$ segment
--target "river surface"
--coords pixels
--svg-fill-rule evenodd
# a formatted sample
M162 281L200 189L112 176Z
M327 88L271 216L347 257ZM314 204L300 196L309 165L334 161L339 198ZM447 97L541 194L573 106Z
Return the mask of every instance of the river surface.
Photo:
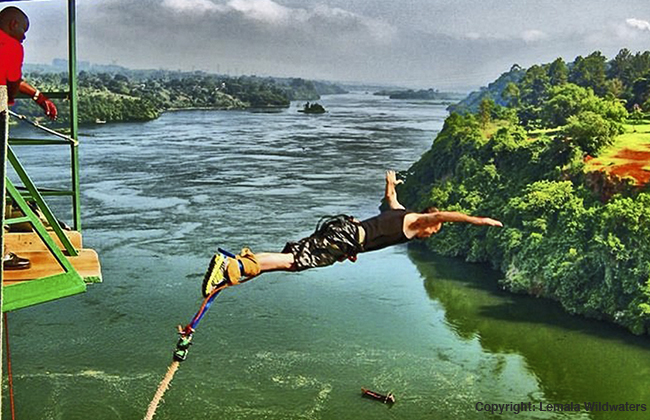
M276 113L197 111L170 112L153 122L98 125L81 129L81 171L84 244L100 253L104 281L83 294L9 313L18 419L76 420L141 419L171 361L176 325L188 323L201 301L199 287L206 264L217 245L236 251L246 245L257 251L280 250L286 241L310 234L320 216L345 212L362 219L374 215L383 194L385 168L405 170L428 148L446 116L445 103L396 101L361 93L325 97L321 102L330 112L319 116L298 114L296 105ZM650 341L608 325L567 315L553 302L503 293L496 285L499 274L479 265L438 257L421 248L401 246L361 255L358 261L297 273L270 273L222 293L198 327L188 359L180 367L155 419L381 420L458 419L648 419L648 412L587 412L583 403L644 404L650 411ZM48 147L16 147L19 155L41 187L65 187L67 170L64 149ZM394 393L398 402L391 407L360 397L360 387ZM481 411L486 404L525 404L536 411L492 413ZM582 411L547 411L547 404L580 404ZM7 400L3 397L3 419L10 419Z

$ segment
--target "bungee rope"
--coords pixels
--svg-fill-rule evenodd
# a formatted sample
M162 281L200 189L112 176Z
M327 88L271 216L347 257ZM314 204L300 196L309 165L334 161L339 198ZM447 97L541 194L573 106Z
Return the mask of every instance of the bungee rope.
M178 329L179 339L173 354L173 360L166 373L163 379L159 385L153 399L149 405L144 420L149 420L153 419L157 408L165 392L169 387L174 375L178 369L181 362L186 360L189 348L192 344L193 334L198 324L205 314L218 294L224 289L231 285L227 283L219 287L215 287L203 301L199 309L190 323L183 328L179 324Z
M174 360L169 367L167 372L165 376L161 382L148 408L145 418L145 420L151 420L155 414L157 407L165 392L169 388L171 380L173 379L173 377L180 365L180 362Z
M163 379L160 383L154 396L148 407L144 420L152 420L156 412L157 408L181 363L186 360L189 348L192 344L193 335L199 323L219 293L226 288L233 285L225 280L223 284L215 286L209 294L204 298L200 307L190 322L185 327L177 326L178 330L179 338L175 349L173 353L173 360L166 373ZM236 258L233 254L220 248L219 248L220 252L232 258ZM239 284L246 282L253 277L242 280Z

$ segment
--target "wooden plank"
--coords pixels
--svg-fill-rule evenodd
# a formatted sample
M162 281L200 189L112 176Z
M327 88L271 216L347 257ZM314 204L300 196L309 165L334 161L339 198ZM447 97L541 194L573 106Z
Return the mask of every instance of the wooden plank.
M47 248L36 232L13 232L4 234L4 238L7 250L19 254L28 251L47 251ZM82 249L82 236L80 232L74 231L65 231L66 236L69 238L72 244L75 249ZM59 247L63 250L63 246L58 238L51 230L49 233Z
M10 286L14 284L29 281L63 273L64 271L54 257L54 256L47 251L26 251L18 253L22 257L29 258L31 265L30 269L20 270L3 270L3 286ZM83 279L87 282L101 282L101 267L97 253L91 249L82 249L77 257L67 257Z

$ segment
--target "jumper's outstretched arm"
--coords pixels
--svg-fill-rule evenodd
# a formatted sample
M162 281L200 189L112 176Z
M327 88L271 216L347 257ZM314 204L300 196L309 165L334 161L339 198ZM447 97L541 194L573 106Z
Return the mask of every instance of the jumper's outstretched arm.
M397 180L395 171L389 170L386 173L385 199L391 209L398 210L398 209L403 210L406 208L398 201L395 186L404 182L401 180Z
M425 214L420 216L411 224L410 228L415 229L421 229L447 222L455 222L468 223L476 225L490 226L503 227L503 224L499 221L491 218L471 216L464 213L451 211L440 211L435 213Z

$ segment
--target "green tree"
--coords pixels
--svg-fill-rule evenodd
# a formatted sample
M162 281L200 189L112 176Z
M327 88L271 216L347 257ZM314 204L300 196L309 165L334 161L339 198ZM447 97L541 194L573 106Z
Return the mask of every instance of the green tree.
M630 102L633 104L643 104L650 100L650 76L648 77L643 77L635 80L632 86L631 93L631 97Z
M574 64L569 74L569 81L583 87L590 87L598 96L603 96L607 93L606 78L606 58L600 51L596 51L585 58L579 56L575 59Z
M612 144L616 135L621 134L624 130L620 124L608 120L601 115L591 111L583 111L578 114L570 116L564 129L564 133L574 142L587 154L594 156L605 146Z
M520 105L520 90L516 83L509 82L506 86L502 93L502 97L506 102L507 106L511 107L516 108Z
M495 111L496 105L494 101L490 98L484 98L481 102L479 107L479 111L478 115L481 126L485 128L492 120L493 115Z
M538 106L546 100L547 93L550 86L550 79L545 69L539 65L532 65L526 72L519 85L522 101L533 106Z
M552 87L549 92L549 100L545 103L542 113L546 125L550 127L556 127L566 124L569 117L584 111L590 111L600 115L609 120L617 122L622 122L627 116L627 112L621 103L616 98L608 99L597 97L590 88L581 87L572 83L566 83L568 84Z
M551 88L549 96L549 100L545 103L543 110L544 119L549 127L555 127L565 125L569 117L578 113L584 109L584 102L592 101L595 97L592 90L581 87L572 83L567 84Z
M538 125L541 117L541 106L546 101L550 84L550 80L544 67L538 65L534 65L529 68L519 83L521 104L518 110L518 115L521 122L525 125L532 127Z
M548 73L550 84L554 86L561 85L567 83L568 79L569 70L566 64L562 58L558 58L550 64L548 69Z
M630 89L635 80L644 76L647 74L650 67L650 52L648 51L633 54L626 48L620 50L616 56L609 64L607 72L608 78L612 79L616 78L621 80L626 88L626 89Z
M629 83L633 68L633 55L627 48L623 48L618 53L611 61L608 68L607 73L608 78L613 79L618 79L625 83Z
M606 81L606 96L612 98L617 98L625 99L626 93L625 86L621 80L617 78L613 78Z

